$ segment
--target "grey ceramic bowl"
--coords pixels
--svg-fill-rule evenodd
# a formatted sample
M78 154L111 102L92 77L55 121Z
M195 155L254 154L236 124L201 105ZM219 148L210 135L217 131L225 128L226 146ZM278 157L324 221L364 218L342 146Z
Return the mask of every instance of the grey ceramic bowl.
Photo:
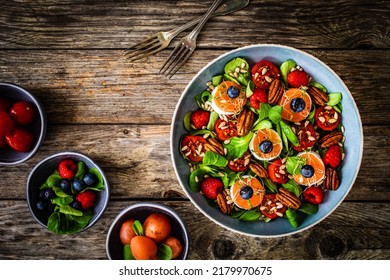
M83 154L75 152L61 152L48 157L39 162L31 171L28 177L26 189L28 206L32 215L39 224L47 229L47 223L49 216L46 211L39 211L36 205L38 198L39 188L53 172L57 169L60 162L65 159L73 159L75 162L82 161L90 168L95 167L99 172L101 174L104 181L104 190L96 193L96 201L93 210L93 215L87 226L77 232L80 232L86 230L91 227L100 219L108 205L109 199L109 192L110 188L106 176L99 166L89 157Z
M29 92L23 88L17 85L10 83L0 82L0 96L8 99L11 103L22 100L34 104L37 110L37 114L31 125L28 125L34 136L34 141L32 149L29 152L25 153L14 151L8 147L2 148L0 154L0 165L15 165L23 162L29 159L34 156L42 144L46 133L47 124L46 115L44 109L39 100L35 97Z
M174 112L171 130L171 153L174 170L183 189L192 202L203 214L216 223L226 228L239 233L257 237L277 237L289 235L301 232L320 222L333 212L348 194L356 179L361 163L363 151L363 134L361 120L357 107L351 94L347 87L336 73L323 62L309 54L297 49L280 45L263 44L261 45L254 45L233 50L220 56L212 61L197 73L184 90ZM346 139L344 146L346 154L340 174L341 184L337 191L328 192L324 201L320 206L318 212L313 215L308 215L298 228L293 228L286 219L277 219L271 223L255 222L243 222L225 215L218 209L211 207L201 193L192 191L189 185L189 177L190 173L188 165L180 153L180 138L187 133L183 125L183 120L186 113L198 109L194 98L205 89L205 85L213 76L221 74L227 62L237 57L243 57L252 65L263 59L268 59L279 65L288 59L292 59L310 73L314 80L319 82L326 86L329 92L342 92L343 117L342 122L345 128L344 134Z
M120 240L119 234L122 223L128 219L132 218L138 220L143 223L150 214L157 213L161 213L167 215L171 222L172 228L171 235L179 239L183 246L183 250L181 254L177 259L186 260L189 248L189 240L185 224L177 213L171 208L161 204L146 202L137 203L127 207L118 214L112 223L109 229L106 240L106 249L107 255L110 260L123 260L123 246Z

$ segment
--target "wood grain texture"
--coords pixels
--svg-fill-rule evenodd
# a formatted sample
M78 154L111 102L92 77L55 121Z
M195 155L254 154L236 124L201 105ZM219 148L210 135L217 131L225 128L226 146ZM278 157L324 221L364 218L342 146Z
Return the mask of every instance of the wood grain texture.
M212 223L189 202L164 201L159 203L173 207L182 218L187 227L190 240L190 247L188 259L321 259L386 259L390 258L389 235L389 221L390 215L383 203L375 203L371 204L347 202L341 204L338 209L322 222L303 232L291 236L276 238L255 238L232 232ZM7 201L0 201L0 235L3 243L0 249L0 259L107 259L105 247L106 235L113 220L122 209L136 202L131 200L123 201L111 201L102 218L90 229L79 234L58 236L49 232L36 223L31 216L24 201ZM373 221L371 214L374 210L379 218Z
M127 47L143 37L164 29L169 30L205 13L212 1L125 1L69 0L60 2L39 0L41 1L24 1L22 5L17 1L2 1L0 45L3 48L61 48L114 49ZM276 42L302 48L350 49L357 48L386 48L390 47L389 22L390 5L388 1L377 1L369 2L361 0L347 1L303 1L253 0L247 7L228 16L213 18L207 23L207 28L199 35L199 48L217 46L221 48L231 48L232 44L248 45L256 42L269 43ZM268 31L254 33L252 28ZM231 27L230 32L225 31L227 26Z

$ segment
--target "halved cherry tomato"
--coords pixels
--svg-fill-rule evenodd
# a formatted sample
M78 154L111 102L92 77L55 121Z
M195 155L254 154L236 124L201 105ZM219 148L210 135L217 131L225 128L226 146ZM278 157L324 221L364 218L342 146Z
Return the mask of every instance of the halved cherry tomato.
M5 136L6 141L9 146L14 150L20 152L26 152L30 151L31 148L34 141L34 138L32 133L28 130L24 128L20 127L16 127L13 131Z
M287 183L289 179L288 176L287 171L284 164L283 164L281 159L275 159L268 167L268 173L270 177L271 180L276 183L283 184ZM280 168L283 166L284 166L284 168Z
M331 131L335 129L339 124L341 119L341 115L331 106L324 106L317 108L315 114L315 121L319 128L326 131Z
M197 135L186 135L182 141L181 148L181 149L183 153L190 161L194 162L198 162L202 161L205 152L204 145L204 144L208 142L201 136Z
M297 151L302 151L311 147L316 143L316 133L314 128L312 124L308 122L303 121L298 124L299 123L294 123L292 127L295 129L295 134L296 134L299 141L299 145L297 146L292 145L292 148Z
M228 168L236 172L241 172L247 170L247 168L248 168L251 156L251 153L248 151L246 151L244 155L240 158L228 161Z
M9 133L14 129L14 123L9 114L3 111L0 111L0 136L4 136Z
M36 110L33 104L29 102L25 101L19 101L15 103L11 107L10 111L10 115L17 125L26 125L32 122L35 116L36 112Z
M275 194L266 194L262 202L259 207L261 214L270 219L274 219L280 216L277 215L280 214L282 217L287 208L283 205L281 203L277 203L276 196Z
M224 141L236 136L238 136L238 132L236 124L232 121L226 121L219 118L215 123L214 128L215 131L219 140Z
M271 62L267 60L262 60L255 64L251 71L252 76L252 80L256 87L263 89L268 89L273 79L277 79L280 77L280 73L278 67L274 64Z

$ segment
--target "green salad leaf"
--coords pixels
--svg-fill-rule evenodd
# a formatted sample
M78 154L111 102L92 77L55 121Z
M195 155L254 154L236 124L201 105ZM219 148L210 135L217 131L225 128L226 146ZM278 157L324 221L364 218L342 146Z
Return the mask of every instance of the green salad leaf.
M231 138L229 143L224 145L228 152L227 153L226 157L229 159L241 158L245 153L248 149L249 145L254 133L253 132L249 132L248 134L242 137L233 137Z
M281 77L283 82L287 85L287 76L289 72L290 72L292 68L294 68L297 64L294 60L290 59L287 60L281 64L280 69Z
M329 99L327 103L326 101L326 105L334 106L338 104L341 100L342 98L342 94L339 92L333 92L328 94Z
M228 160L224 157L214 152L210 151L206 151L202 161L204 165L219 167L226 167L228 163Z
M170 260L172 257L172 251L171 247L165 244L161 243L159 243L157 247L158 247L157 254L157 259L162 260Z
M299 226L296 210L289 208L288 207L285 213L286 216L292 227L297 228Z
M240 84L247 86L250 79L249 65L247 61L245 59L241 58L235 58L226 64L224 68L224 77L237 83ZM232 77L232 73L235 73L236 67L241 68L242 65L245 65L244 69L247 71L245 73L239 72L237 77Z
M132 253L130 246L130 244L126 244L125 246L124 244L123 250L123 254L124 260L135 260L135 259Z

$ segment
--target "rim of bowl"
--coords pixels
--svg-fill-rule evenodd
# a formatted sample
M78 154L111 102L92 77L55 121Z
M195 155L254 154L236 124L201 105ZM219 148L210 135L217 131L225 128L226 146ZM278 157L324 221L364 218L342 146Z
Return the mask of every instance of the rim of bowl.
M200 70L197 73L188 83L184 90L183 90L175 107L171 122L170 137L170 145L171 159L176 177L187 196L195 207L204 215L218 225L231 231L241 234L254 237L273 238L288 236L302 232L316 225L333 213L344 200L350 191L356 180L361 165L363 153L363 132L360 114L354 99L348 88L340 77L325 63L316 57L306 52L289 46L277 44L253 44L246 46L240 47L227 52L215 58L208 63ZM286 233L269 235L254 234L242 231L229 227L218 221L199 206L192 197L189 190L183 185L177 168L176 167L176 161L174 156L176 147L173 147L173 137L175 121L177 117L179 106L186 97L186 94L191 86L205 70L218 61L234 53L254 48L263 48L266 47L273 47L290 50L291 51L296 52L313 60L320 64L330 72L341 84L346 90L346 92L342 94L347 94L352 102L355 109L360 129L360 136L361 140L359 144L360 148L360 152L356 171L352 178L351 183L347 190L336 205L321 218L309 225Z
M79 233L88 229L94 225L101 217L104 213L108 205L109 199L110 198L109 185L108 181L103 171L95 161L85 154L78 152L68 151L70 152L61 152L53 154L39 161L33 168L30 172L27 179L26 188L26 195L28 207L31 214L36 221L43 227L47 229L47 225L43 223L36 216L33 211L29 194L29 188L31 179L34 173L43 165L48 161L52 159L57 157L64 156L70 157L75 156L87 159L89 161L90 161L103 177L106 195L101 210L93 220L92 218L89 224L85 227L79 231L71 234Z
M16 84L8 82L0 82L0 86L7 86L11 88L14 88L21 91L27 95L28 97L32 99L36 106L41 120L41 128L37 142L34 147L28 154L27 156L19 160L11 162L1 162L0 160L0 165L15 165L26 161L35 155L43 143L45 137L47 126L47 120L45 111L43 106L41 102L30 92L24 88Z
M182 219L174 209L168 206L153 202L139 202L137 203L136 203L126 207L120 211L112 222L107 234L106 239L106 251L107 257L111 260L113 259L112 258L109 251L109 240L112 233L114 229L114 227L122 217L124 214L133 209L141 207L148 207L157 209L169 212L177 221L180 225L184 232L185 240L184 239L185 244L187 244L184 249L184 245L183 247L184 251L183 253L184 259L187 259L189 248L189 240L187 228L185 224Z

